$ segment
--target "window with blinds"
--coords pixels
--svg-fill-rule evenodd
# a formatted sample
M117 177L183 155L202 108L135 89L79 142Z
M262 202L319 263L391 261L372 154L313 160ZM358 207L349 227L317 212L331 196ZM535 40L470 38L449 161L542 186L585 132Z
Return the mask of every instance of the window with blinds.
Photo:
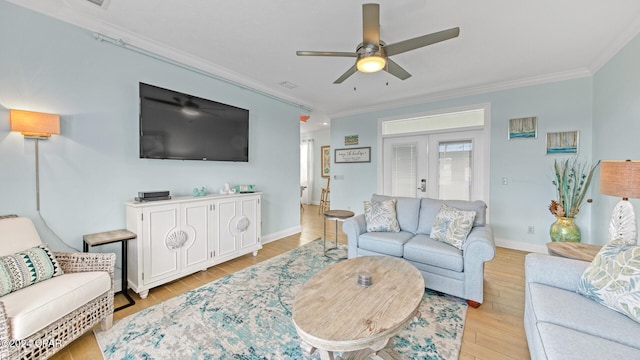
M417 182L417 146L414 144L398 144L392 146L392 161L391 165L392 175L392 196L416 197Z

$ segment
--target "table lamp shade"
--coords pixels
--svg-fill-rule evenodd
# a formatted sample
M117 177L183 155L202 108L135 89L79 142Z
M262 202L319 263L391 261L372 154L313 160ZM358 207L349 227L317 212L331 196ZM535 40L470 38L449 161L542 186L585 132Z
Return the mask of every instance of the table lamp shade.
M26 136L39 137L48 137L53 134L60 134L60 117L56 114L52 114L12 109L10 112L10 117L11 131L17 131Z

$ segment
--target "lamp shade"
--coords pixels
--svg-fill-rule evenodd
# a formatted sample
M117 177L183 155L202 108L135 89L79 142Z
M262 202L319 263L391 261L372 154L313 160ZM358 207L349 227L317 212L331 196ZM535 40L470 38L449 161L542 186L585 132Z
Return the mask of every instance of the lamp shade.
M16 131L21 132L24 136L35 137L48 137L53 134L60 134L60 115L20 110L12 110L10 112L10 121L11 131Z
M625 198L640 198L640 161L623 160L617 161L608 160L600 162L600 193L613 196Z
M386 61L384 57L377 55L369 55L371 56L362 57L357 60L356 65L358 71L367 73L376 72L381 70L386 66Z

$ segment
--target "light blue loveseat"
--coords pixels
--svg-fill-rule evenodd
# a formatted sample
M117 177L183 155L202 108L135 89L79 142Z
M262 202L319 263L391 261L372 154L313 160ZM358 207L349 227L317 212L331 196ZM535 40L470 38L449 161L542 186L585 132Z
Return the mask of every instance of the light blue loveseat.
M531 358L536 360L640 359L640 324L626 316L577 293L578 283L589 262L531 253L525 257L525 272L526 280L524 325Z
M422 273L425 283L425 287L431 289L466 299L470 306L478 307L483 301L483 284L484 262L491 260L496 255L492 229L486 222L486 205L483 201L441 200L421 198L395 197L397 217L401 232L367 232L364 213L344 221L343 230L348 238L348 257L353 258L358 256L377 255L393 256L403 258L415 266ZM462 250L448 244L430 238L431 227L443 203L462 210L472 210L476 212L475 221ZM394 198L394 197L373 194L372 201L379 202Z

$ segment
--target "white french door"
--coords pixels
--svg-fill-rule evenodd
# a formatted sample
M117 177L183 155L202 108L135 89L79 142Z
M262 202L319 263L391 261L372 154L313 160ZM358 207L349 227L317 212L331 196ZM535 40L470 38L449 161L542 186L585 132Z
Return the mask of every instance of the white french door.
M484 200L484 188L485 166L483 136L483 130L461 131L404 136L384 137L383 142L383 193L391 196L425 197L441 199Z

